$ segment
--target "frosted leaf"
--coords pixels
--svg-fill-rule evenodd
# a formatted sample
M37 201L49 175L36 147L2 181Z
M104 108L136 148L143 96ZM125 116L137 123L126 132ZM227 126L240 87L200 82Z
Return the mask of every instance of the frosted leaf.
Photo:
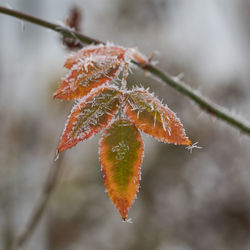
M69 74L61 83L58 89L54 94L54 98L56 98L68 100L72 100L80 98L86 96L93 89L97 87L111 82L114 78L118 76L121 70L122 66L120 61L105 60L101 57L94 57L90 60L85 60L81 61L77 64L72 67L72 71Z
M74 106L70 115L58 147L58 152L65 150L74 146L80 141L84 140L97 133L101 131L112 119L117 112L120 104L120 92L116 88L106 87L102 87L97 89L86 98L82 100Z
M128 211L134 200L139 187L140 173L140 167L143 155L143 144L140 133L134 125L128 119L121 119L113 122L105 131L101 139L99 150L100 158L104 180L104 184L107 190L109 196L120 213L123 219L126 220Z
M146 90L142 88L138 88L125 93L125 108L126 114L131 121L141 130L146 133L163 142L172 143L182 145L191 145L190 140L186 136L183 126L180 121L175 114L166 106L164 106L160 100Z
M147 58L141 54L134 48L127 49L122 47L111 44L105 45L101 44L99 45L94 45L88 46L77 52L67 59L64 66L70 70L69 74L66 77L60 84L59 88L54 94L55 98L67 100L72 100L80 98L88 94L92 89L104 84L107 84L118 79L120 72L123 71L122 88L126 90L126 80L131 60L134 60L143 65L147 63Z

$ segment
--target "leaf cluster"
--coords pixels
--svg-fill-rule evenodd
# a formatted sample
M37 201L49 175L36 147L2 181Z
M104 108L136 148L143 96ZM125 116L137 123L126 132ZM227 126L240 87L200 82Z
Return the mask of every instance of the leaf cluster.
M99 146L99 152L105 186L109 196L120 213L123 219L126 220L128 211L132 204L139 188L140 172L144 149L141 135L141 131L165 143L171 143L190 146L191 142L186 136L185 132L181 123L174 113L167 106L162 104L153 94L142 88L135 87L131 90L127 90L126 84L126 80L130 70L130 65L132 60L142 65L148 64L148 59L135 48L125 48L111 44L101 45L88 46L77 52L67 59L64 66L70 71L54 94L54 98L66 100L77 100L77 104L73 107L66 124L57 149L57 154L74 146L79 142L85 140L103 131ZM121 79L118 78L122 75Z

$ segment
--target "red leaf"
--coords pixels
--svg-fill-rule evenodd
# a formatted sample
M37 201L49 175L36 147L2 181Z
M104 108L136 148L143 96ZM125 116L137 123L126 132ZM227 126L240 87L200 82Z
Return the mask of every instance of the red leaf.
M97 89L87 97L76 105L73 108L66 125L59 144L57 149L59 153L72 147L80 141L84 140L97 133L107 126L117 112L120 104L120 93L117 89L109 87L102 87Z
M125 110L128 117L139 129L148 134L161 141L181 145L192 145L191 141L187 138L182 124L175 114L175 113L165 106L156 98L150 93L143 89L138 89L129 92L125 94L126 98Z
M101 164L104 177L104 184L112 201L122 216L124 221L127 217L128 211L134 200L139 187L140 174L140 170L143 154L143 144L140 133L136 127L129 120L121 119L122 120L117 120L110 125L104 133L101 139L99 151Z

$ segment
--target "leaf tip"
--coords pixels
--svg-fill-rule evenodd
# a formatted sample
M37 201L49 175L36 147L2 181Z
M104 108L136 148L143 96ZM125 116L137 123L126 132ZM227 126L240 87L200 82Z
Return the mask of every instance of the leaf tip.
M127 220L127 215L123 216L125 215L121 215L122 217L123 222L126 222Z
M52 96L54 99L59 98L57 97L58 95L58 91L54 92Z
M186 138L185 143L185 145L190 146L192 146L192 142L188 139L190 138Z

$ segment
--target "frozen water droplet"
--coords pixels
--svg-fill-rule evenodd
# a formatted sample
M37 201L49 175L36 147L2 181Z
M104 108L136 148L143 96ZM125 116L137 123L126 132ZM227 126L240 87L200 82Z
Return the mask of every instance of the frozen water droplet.
M54 161L57 161L59 158L59 153L57 149Z

